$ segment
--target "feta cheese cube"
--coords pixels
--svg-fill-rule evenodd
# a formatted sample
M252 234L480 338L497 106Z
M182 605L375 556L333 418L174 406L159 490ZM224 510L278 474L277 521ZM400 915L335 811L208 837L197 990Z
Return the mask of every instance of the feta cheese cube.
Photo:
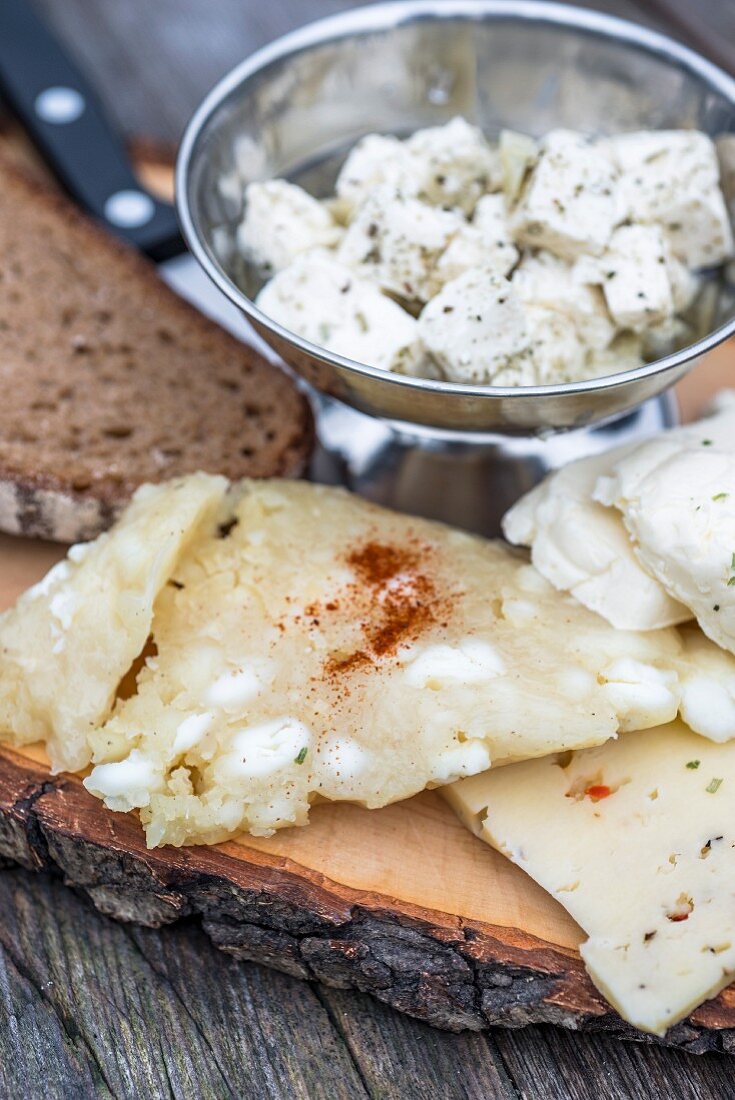
M274 276L261 290L256 303L263 312L278 323L307 340L358 362L382 369L421 373L420 365L423 357L416 321L396 303L381 293L375 285L356 276L355 272L338 261L326 251L314 251L301 255L289 266Z
M515 203L521 192L528 172L536 163L539 153L539 143L527 135L515 131L503 130L500 135L499 144L499 152L501 164L502 188L508 203Z
M666 262L665 243L660 227L651 225L633 225L621 227L614 232L604 258L603 289L606 301L613 319L620 328L640 331L674 316L674 301Z
M631 332L622 332L604 349L591 350L587 355L586 377L593 378L626 372L642 366L644 362L641 337Z
M277 271L287 266L297 255L314 247L329 247L337 244L342 232L326 207L301 188L285 180L276 179L264 182L255 182L248 185L245 192L246 205L244 217L237 231L238 247L247 259L269 270Z
M493 382L498 385L550 385L574 381L585 377L586 349L579 336L573 320L565 314L538 306L526 305L524 311L528 345L513 358L505 369L499 370Z
M502 180L499 153L489 145L481 130L460 117L456 117L446 124L416 131L406 142L406 147L413 158L421 179L418 196L430 203L447 207L458 207L468 214L472 212L479 198L485 193L498 190Z
M542 142L540 156L528 179L512 219L516 238L534 248L546 248L563 258L572 260L584 253L599 255L605 247L620 216L616 168L607 152L578 133L565 130L554 130Z
M387 185L405 196L416 196L421 185L421 171L404 142L394 137L371 134L360 140L349 153L336 180L335 188L338 199L349 216L379 187Z
M361 206L346 233L338 251L338 260L356 269L363 276L373 280L384 289L409 300L427 301L435 289L433 278L434 267L450 241L465 225L464 219L457 212L438 209L413 198L405 198L390 188L380 188Z
M548 252L541 252L524 257L512 277L512 283L523 302L563 314L573 322L580 340L591 348L597 350L606 348L613 338L616 330L608 312L603 295L598 286L591 285L579 279L574 266Z
M499 275L506 276L518 261L518 252L511 238L504 195L498 193L483 196L477 203L471 223L462 226L437 261L435 276L436 290L473 267L489 266Z
M492 268L483 267L470 270L448 283L424 308L418 320L419 334L428 350L449 380L473 384L492 383L499 372L508 367L513 357L528 346L528 336L523 307L508 280L498 276Z
M719 184L719 171L715 147L707 135L694 131L652 131L622 134L604 142L621 171L621 189L633 221L658 224L665 229L674 252L689 268L700 268L720 263L733 254L733 238L725 202Z

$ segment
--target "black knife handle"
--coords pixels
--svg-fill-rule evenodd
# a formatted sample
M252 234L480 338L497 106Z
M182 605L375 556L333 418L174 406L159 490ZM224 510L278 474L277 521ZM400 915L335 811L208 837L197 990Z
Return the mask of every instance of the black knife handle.
M123 142L107 118L95 91L26 0L0 0L0 91L67 192L106 227L159 262L184 250L173 206L155 198L142 188L133 171Z

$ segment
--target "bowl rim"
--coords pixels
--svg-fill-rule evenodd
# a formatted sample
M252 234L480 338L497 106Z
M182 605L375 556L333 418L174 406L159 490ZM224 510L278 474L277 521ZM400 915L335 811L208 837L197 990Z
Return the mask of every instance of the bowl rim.
M175 176L176 206L182 234L190 251L219 290L260 329L264 329L307 356L353 374L422 393L480 399L502 399L570 397L615 389L674 370L698 359L735 334L735 316L694 343L633 370L581 381L531 386L498 386L462 383L400 375L353 360L306 340L269 318L241 288L228 277L210 255L192 213L189 190L193 161L202 132L228 97L251 78L275 62L322 44L378 31L388 31L413 22L451 20L479 21L485 18L575 28L603 38L611 38L646 51L696 75L735 105L735 79L702 55L662 33L618 17L549 0L384 0L313 21L280 37L251 54L218 81L201 102L186 127L177 156Z

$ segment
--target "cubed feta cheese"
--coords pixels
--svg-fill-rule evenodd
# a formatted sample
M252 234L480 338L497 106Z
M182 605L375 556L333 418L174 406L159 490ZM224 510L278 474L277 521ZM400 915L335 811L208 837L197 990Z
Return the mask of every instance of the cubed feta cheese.
M543 141L538 162L531 172L512 219L516 236L524 243L537 248L546 248L563 258L572 259L584 253L599 255L605 247L620 216L616 169L609 155L582 135L566 130L556 130L549 133Z
M502 188L508 203L514 203L520 195L527 174L537 161L539 153L539 143L527 135L515 131L503 130L500 135L499 144L499 152L501 164Z
M382 369L411 373L418 371L423 355L415 319L368 281L360 278L326 251L315 251L300 256L264 286L257 298L257 306L273 320L311 342L356 361Z
M513 358L505 369L499 371L494 381L496 385L550 385L573 381L586 377L586 348L580 339L574 321L566 314L538 306L525 305L524 312L529 345Z
M463 225L452 239L437 262L435 273L436 291L445 284L471 268L484 266L492 268L498 275L507 275L517 262L518 253L510 234L505 199L501 193L484 195L477 203L471 223Z
M417 195L421 182L421 170L404 143L395 137L371 134L360 140L349 153L336 180L335 188L338 199L350 216L379 187L387 185L407 197Z
M622 226L614 232L602 263L603 289L608 307L615 323L621 328L641 331L673 316L674 310L673 294L666 263L665 241L661 229L652 225Z
M528 346L528 334L522 305L508 280L498 276L492 268L474 268L448 283L423 309L418 322L419 333L427 349L450 380L473 384L492 383L499 372L508 366L513 357Z
M578 279L574 266L548 252L541 252L524 257L512 277L512 283L523 302L561 313L574 323L580 340L591 348L597 350L605 348L612 341L616 330L608 312L604 298L598 286L591 285Z
M608 139L605 144L621 170L621 188L632 219L638 222L659 224L664 227L675 254L689 267L698 268L718 264L733 254L733 238L725 202L719 186L719 171L715 147L707 135L696 131L650 131L624 134Z
M338 243L341 233L330 212L318 201L301 188L284 180L274 180L250 183L245 191L246 205L244 217L237 231L238 246L248 260L276 272L285 267L299 254L309 249L320 246L329 247Z
M421 182L418 194L423 200L437 205L460 208L469 215L482 195L500 188L502 180L499 154L489 144L480 130L459 116L446 124L416 131L406 142L406 146L412 156L420 174Z
M427 301L434 291L434 267L450 241L466 224L461 214L432 207L416 199L403 197L391 188L380 188L361 206L346 233L338 251L340 261L356 269L363 276L373 280L384 289L409 300Z
M604 349L592 350L587 354L586 377L591 378L600 377L625 372L636 369L644 364L642 342L640 336L631 332L622 332Z

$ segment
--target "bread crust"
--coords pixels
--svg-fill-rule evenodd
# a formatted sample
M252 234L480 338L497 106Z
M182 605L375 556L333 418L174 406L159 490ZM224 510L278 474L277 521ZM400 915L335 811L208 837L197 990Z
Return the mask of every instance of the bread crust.
M150 262L85 216L67 199L0 152L0 280L0 384L8 399L0 410L0 531L66 542L92 538L111 523L138 485L203 469L231 477L302 476L315 440L310 404L286 372L273 365L197 311L165 285ZM7 298L8 287L18 301Z

